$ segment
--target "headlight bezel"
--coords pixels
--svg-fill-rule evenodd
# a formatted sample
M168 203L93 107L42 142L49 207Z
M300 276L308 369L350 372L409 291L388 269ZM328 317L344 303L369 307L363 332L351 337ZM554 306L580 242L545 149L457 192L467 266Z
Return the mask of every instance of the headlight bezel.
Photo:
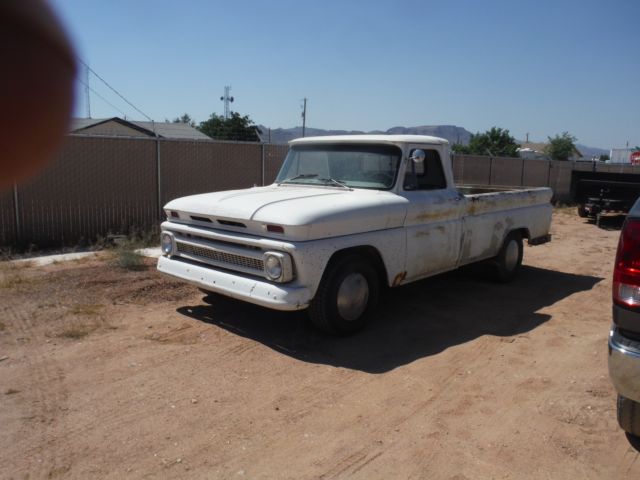
M282 283L287 282L293 279L293 267L291 258L289 254L281 252L268 251L263 254L264 274L265 278L271 281ZM277 261L280 267L280 274L277 276L270 272L268 266L271 258Z
M171 233L167 232L161 232L161 244L160 248L164 256L171 256L175 250L175 238Z

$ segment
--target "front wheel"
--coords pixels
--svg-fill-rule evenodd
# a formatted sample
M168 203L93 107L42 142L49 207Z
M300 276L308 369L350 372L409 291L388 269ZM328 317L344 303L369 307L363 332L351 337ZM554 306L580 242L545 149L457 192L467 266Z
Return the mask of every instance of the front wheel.
M330 262L309 308L309 317L316 328L332 334L348 334L359 330L366 325L375 307L380 290L379 278L375 269L360 256L350 256L336 259Z
M523 253L523 243L521 234L518 232L511 232L505 239L499 253L494 259L495 269L494 276L495 280L502 283L506 283L512 281L515 277L520 269L522 263Z

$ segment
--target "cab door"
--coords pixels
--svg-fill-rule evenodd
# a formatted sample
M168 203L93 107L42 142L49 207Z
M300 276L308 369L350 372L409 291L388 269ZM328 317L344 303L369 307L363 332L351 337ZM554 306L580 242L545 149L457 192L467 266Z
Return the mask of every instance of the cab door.
M406 269L406 281L428 276L456 268L459 256L462 231L461 212L463 196L454 188L448 188L440 155L438 150L423 147L419 148L424 152L424 162L414 163L411 158L417 148L411 149L400 194L408 200L407 214L405 220L407 246Z

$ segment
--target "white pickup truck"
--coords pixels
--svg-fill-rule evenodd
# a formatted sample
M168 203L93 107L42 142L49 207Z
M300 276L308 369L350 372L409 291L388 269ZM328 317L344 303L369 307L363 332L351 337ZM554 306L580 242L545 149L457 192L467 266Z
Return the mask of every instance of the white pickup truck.
M448 141L436 137L405 135L353 135L294 139L274 185L203 194L174 199L164 207L168 219L161 226L162 255L158 262L158 271L193 284L202 289L278 310L307 310L316 327L337 334L352 333L365 325L383 288L398 286L475 262L491 259L497 280L510 281L521 267L524 238L534 245L548 241L552 210L550 188L488 188L454 185Z

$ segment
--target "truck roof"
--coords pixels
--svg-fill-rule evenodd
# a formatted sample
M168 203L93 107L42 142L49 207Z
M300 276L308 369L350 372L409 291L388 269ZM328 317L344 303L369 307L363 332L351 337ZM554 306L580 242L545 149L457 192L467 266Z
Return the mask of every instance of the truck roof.
M288 143L292 145L308 144L331 143L388 143L392 144L399 143L418 143L444 145L450 143L445 139L431 136L419 135L404 135L372 134L370 135L343 135L327 136L305 137L292 140Z

